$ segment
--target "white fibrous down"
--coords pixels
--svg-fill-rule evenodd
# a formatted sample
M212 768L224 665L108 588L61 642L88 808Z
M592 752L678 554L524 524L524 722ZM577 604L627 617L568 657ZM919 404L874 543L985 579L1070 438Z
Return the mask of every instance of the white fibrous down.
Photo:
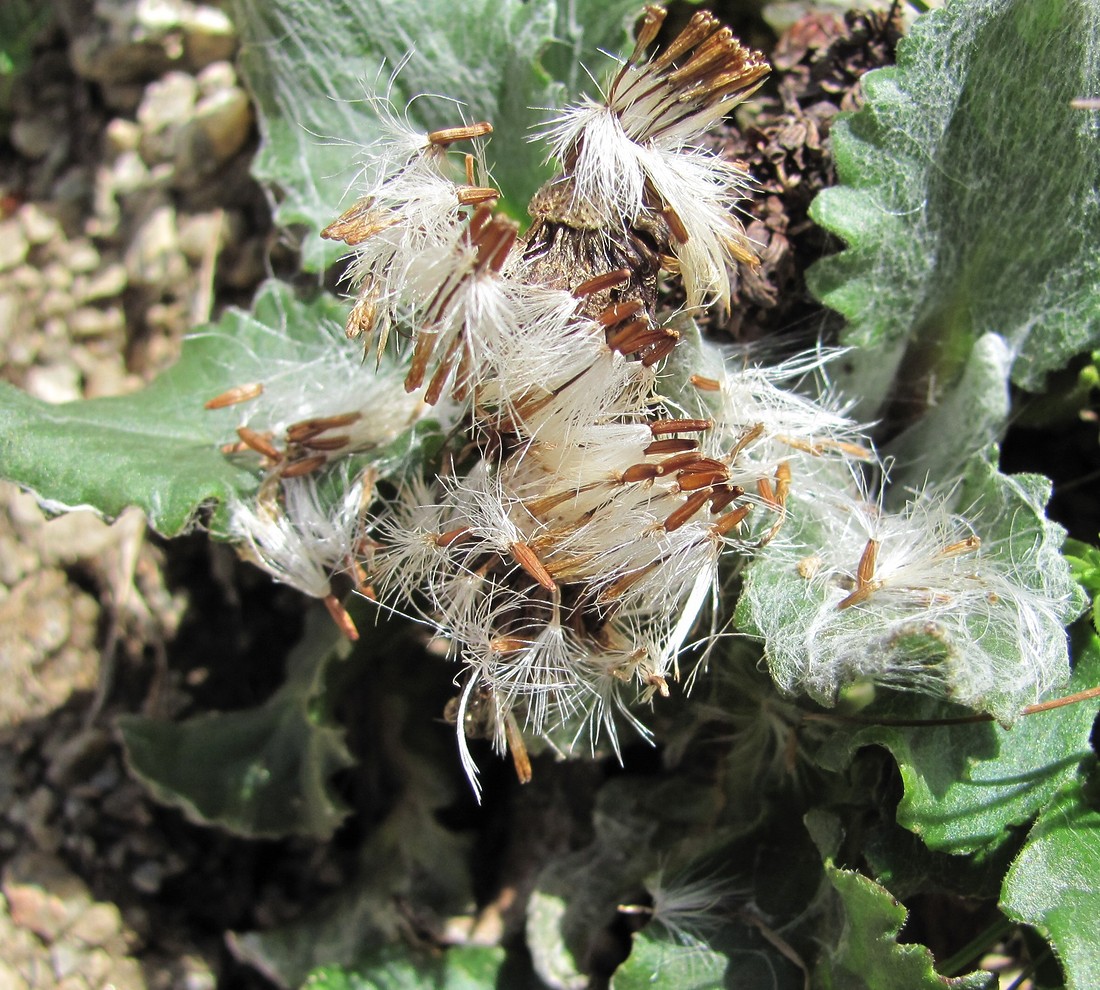
M451 149L488 133L484 123L419 136L386 111L395 136L380 143L365 195L324 233L353 247L351 275L359 291L346 328L379 364L388 340L399 340L399 371L356 367L313 387L309 372L274 384L253 410L272 424L277 450L252 430L241 441L266 457L268 503L233 507L233 533L262 567L311 596L331 596L334 577L345 575L389 609L415 616L446 641L457 668L457 730L462 761L476 790L476 768L466 740L477 711L498 752L510 748L523 776L522 734L551 736L559 747L618 747L620 725L648 734L632 705L668 695L690 656L700 616L720 600L724 564L768 550L797 581L763 633L781 686L828 700L845 682L866 677L925 690L938 679L945 692L963 701L979 699L991 676L1038 682L1029 671L971 657L972 679L918 654L908 660L883 641L913 632L914 651L936 638L918 635L935 624L948 651L968 637L1013 638L1022 651L1049 634L1054 610L1015 592L1011 574L984 565L965 522L922 501L893 516L861 499L848 466L875 459L859 430L823 383L829 355L817 352L770 369L701 339L692 317L704 303L729 304L730 267L755 261L733 206L749 185L747 176L697 146L704 130L755 89L768 67L708 14L698 13L666 52L647 56L661 13L650 7L635 50L606 85L603 99L564 109L541 135L561 172L541 193L540 221L526 234L492 207L496 193L478 174L480 159ZM427 414L444 426L445 442L432 476L392 475L365 512L374 478L345 471L343 494L328 497L308 472L395 435ZM830 532L823 546L807 546L784 526L794 503L811 506ZM659 270L670 286L679 278L690 309L664 313L656 286ZM861 616L881 609L882 631L870 636ZM619 248L656 243L648 260Z

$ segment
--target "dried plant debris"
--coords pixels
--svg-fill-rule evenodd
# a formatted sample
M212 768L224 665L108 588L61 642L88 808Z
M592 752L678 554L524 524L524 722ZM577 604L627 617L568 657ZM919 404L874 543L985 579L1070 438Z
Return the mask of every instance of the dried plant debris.
M858 109L860 102L859 80L866 71L892 64L902 29L901 17L882 12L853 12L843 15L823 11L805 15L780 38L772 58L773 81L736 119L713 130L711 148L725 160L741 162L755 180L753 196L740 207L749 214L745 229L759 259L758 267L741 267L734 282L730 315L715 328L744 343L791 334L803 344L836 327L836 317L826 313L808 291L802 274L812 262L839 249L839 243L810 220L806 212L817 193L837 182L828 138L832 122L838 112Z

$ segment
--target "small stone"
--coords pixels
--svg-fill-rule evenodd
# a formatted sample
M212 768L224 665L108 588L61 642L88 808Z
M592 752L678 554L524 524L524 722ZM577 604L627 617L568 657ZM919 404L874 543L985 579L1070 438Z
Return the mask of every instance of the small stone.
M8 990L29 990L28 984L16 969L0 958L0 986Z
M4 870L2 886L13 922L18 927L28 929L47 941L55 940L92 901L86 885L54 856L36 852L22 854L13 859Z
M130 875L131 882L135 889L142 893L149 895L157 894L165 878L165 871L159 863L152 861L146 861L134 869Z
M184 282L187 276L187 264L178 246L178 235L174 208L166 204L155 208L145 216L126 250L125 263L129 281L132 285L161 289L176 286Z
M51 261L40 269L47 289L62 291L67 293L73 285L73 274L69 269L67 265L59 261Z
M209 65L196 75L196 81L200 97L205 97L221 91L226 91L237 87L238 79L233 63L226 61L220 61Z
M15 268L25 261L29 248L29 244L21 223L15 218L0 221L0 272Z
M182 216L178 217L179 229L179 246L187 258L196 263L208 255L213 244L219 247L224 243L226 231L225 214L220 209L207 212Z
M69 329L73 337L78 339L116 337L124 330L125 320L121 307L115 306L104 309L92 307L83 307L72 312L68 320Z
M136 151L139 147L142 130L139 124L132 120L120 117L112 119L107 125L104 132L104 142L107 153L113 157L124 152Z
M36 246L49 243L62 236L60 225L57 217L43 209L41 205L32 202L23 205L20 209L18 215L25 237L30 244Z
M203 4L191 6L185 9L182 19L183 43L184 54L187 62L193 69L199 69L212 63L227 60L233 56L237 46L237 40L232 23L227 14L215 7Z
M194 122L205 136L210 152L217 163L225 162L244 147L251 133L252 115L251 104L246 94L239 87L215 93L202 99L196 107Z
M88 240L81 238L67 243L63 252L63 261L70 271L75 274L84 274L95 271L100 267L101 259L99 252Z
M94 904L75 921L68 931L67 935L93 947L104 946L107 942L122 931L123 925L121 914L115 904L107 902L100 902Z
M44 158L53 151L68 143L68 135L62 123L47 115L19 118L11 126L9 134L12 145L25 157L35 160Z
M51 404L58 404L79 399L81 395L79 370L74 366L65 364L42 365L29 368L24 381L25 390L34 397Z
M81 975L85 967L86 961L86 954L82 947L72 944L67 938L54 944L50 950L50 962L56 980L61 981L73 975Z
M164 77L148 86L137 112L137 119L142 131L140 147L143 158L149 163L174 160L179 150L179 134L183 126L192 118L198 91L196 81L193 76L178 71L168 73Z
M111 262L91 273L86 277L75 280L72 293L74 301L81 304L110 299L121 295L127 285L127 272L124 264L117 262Z
M114 990L147 990L147 985L144 978L141 967L137 960L128 957L115 960L111 969L104 980L103 987L110 987Z

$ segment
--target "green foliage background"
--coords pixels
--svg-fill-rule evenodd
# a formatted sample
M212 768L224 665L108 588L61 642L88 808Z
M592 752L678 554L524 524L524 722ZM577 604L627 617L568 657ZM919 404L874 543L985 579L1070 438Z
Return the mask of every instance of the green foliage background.
M444 734L423 729L436 714L439 671L399 661L411 649L398 628L376 629L345 659L323 622L309 622L284 688L261 708L165 726L132 717L121 724L131 767L156 794L194 819L246 835L330 835L348 811L332 795L329 777L349 761L333 711L333 685L368 676L377 702L371 713L386 727L365 756L402 784L395 797L358 811L370 825L360 856L361 880L309 917L283 930L235 935L238 951L290 984L345 990L364 988L534 986L585 987L596 936L657 877L711 878L727 892L706 946L654 918L610 977L611 987L875 988L991 986L988 974L939 974L927 949L897 941L907 911L894 897L947 893L999 900L1002 914L1049 939L1070 988L1100 987L1100 854L1091 702L1034 716L1007 728L992 724L911 727L888 722L959 714L944 704L879 692L858 730L810 721L759 672L760 649L741 640L715 657L691 699L668 702L652 719L664 759L660 770L595 775L539 761L537 782L583 780L581 841L528 864L537 870L522 946L457 946L434 956L405 948L391 910L396 896L445 914L469 911L474 891L473 835L441 826L438 813L461 798L461 783ZM1100 345L1100 112L1073 108L1073 98L1100 95L1100 8L1088 0L961 0L920 18L898 52L898 65L864 78L865 106L831 131L841 184L818 197L812 216L847 246L809 272L815 293L848 319L843 341L854 347L842 387L864 414L894 423L897 485L987 473L987 493L1005 487L987 453L1008 427L1013 387L1042 393L1048 374ZM277 195L277 221L299 232L305 271L326 269L339 250L316 235L353 196L360 149L380 135L379 105L364 94L387 88L396 110L424 129L484 118L496 125L487 158L514 214L548 173L528 128L592 84L580 66L602 69L597 49L621 50L635 2L503 2L235 0L244 75L257 102L263 140L254 171ZM91 505L109 517L138 504L158 532L173 536L203 521L222 531L226 500L251 495L260 478L219 454L232 419L202 410L203 402L272 360L304 360L341 323L346 301L270 282L247 313L232 311L191 338L178 365L140 394L51 407L0 385L0 469L55 508ZM1074 627L1072 691L1100 681L1100 642L1085 621ZM784 580L764 559L752 570L740 618L748 629ZM1035 495L1026 502L1049 569L1059 537ZM1077 578L1095 595L1095 549L1075 547Z

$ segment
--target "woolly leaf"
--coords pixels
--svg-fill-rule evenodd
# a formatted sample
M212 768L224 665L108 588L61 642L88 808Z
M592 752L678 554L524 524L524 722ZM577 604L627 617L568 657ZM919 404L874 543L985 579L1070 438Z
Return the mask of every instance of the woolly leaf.
M1018 857L1009 871L1002 893L1002 907L1010 917L1034 926L1050 940L1063 967L1068 990L1089 990L1100 985L1100 945L1096 938L1096 920L1100 915L1100 813L1079 779L1066 785L1039 817Z
M397 946L389 946L374 953L370 960L359 964L353 969L328 967L312 972L301 990L491 990L498 985L498 977L504 957L504 950L495 947L459 946L450 948L441 954L432 955Z
M323 269L347 249L316 237L349 203L348 192L354 189L359 149L385 134L377 106L362 98L367 89L388 90L395 110L414 127L427 131L487 119L496 129L485 150L492 178L504 194L505 209L521 217L528 199L550 174L540 148L528 141L531 126L551 116L551 111L592 85L580 62L602 47L618 51L627 37L623 26L640 9L635 0L581 0L575 3L466 0L406 3L395 0L342 0L318 5L295 0L235 0L235 19L242 36L241 64L244 76L258 104L262 143L253 167L256 177L275 188L280 201L275 217L280 224L304 226L302 265L308 270ZM399 68L391 86L385 82Z
M218 445L233 437L229 410L214 414L204 409L204 401L253 378L261 368L305 355L318 339L318 327L341 319L335 299L325 296L300 303L286 286L270 282L261 289L250 314L232 309L216 324L187 338L180 360L146 389L129 395L51 405L32 398L7 385L0 384L0 474L31 489L51 508L91 506L111 518L132 504L143 508L153 529L169 537L185 530L201 506L253 492L258 484L256 473L224 457Z
M439 428L433 419L416 419L425 409L406 395L396 375L362 367L359 351L342 334L343 303L326 293L307 301L297 299L289 286L272 280L261 288L249 313L231 309L217 324L198 330L185 340L180 360L148 387L130 395L49 405L0 382L0 474L34 491L47 507L58 511L87 505L112 518L132 504L144 510L152 528L169 537L189 529L202 509L214 510L205 523L215 534L226 531L225 502L254 494L262 477L256 455L233 459L220 452L223 444L237 440L236 426L243 421L261 430L282 427L304 407L321 416L348 411L325 403L346 401L392 413L371 417L369 428L377 433L377 445L359 456L381 475L402 474L438 448ZM204 402L239 384L266 383L265 396L252 402L215 410L204 409Z
M366 772L360 777L359 826L366 833L357 853L358 867L338 891L292 921L266 930L229 935L234 953L283 986L297 987L319 966L338 966L388 987L383 979L408 980L419 970L426 980L459 979L468 960L477 974L490 962L461 955L434 968L430 960L402 949L409 917L442 918L468 911L473 903L469 861L472 836L445 826L440 812L458 800L463 782L453 746L453 729L437 717L452 686L417 648L404 625L386 622L371 630L361 622L364 637L347 664L335 669L344 682L330 682L330 693L356 714L357 752L362 752ZM405 904L408 913L395 910L395 903Z
M129 768L158 801L180 808L189 820L202 824L216 824L239 836L270 838L297 835L328 839L348 812L328 789L330 775L352 763L341 730L325 721L316 708L329 662L347 655L348 647L327 615L315 608L309 615L303 640L288 657L286 682L265 704L249 710L203 714L175 724L133 714L118 718Z
M971 990L996 987L996 978L992 974L977 972L958 978L945 978L936 973L931 952L924 946L898 943L897 938L908 912L884 888L857 872L839 869L827 862L826 873L837 894L837 913L833 920L836 931L830 936L822 932L821 943L824 947L815 972L815 984L827 990L943 990L947 987Z
M916 499L907 514L879 518L882 535L874 579L882 578L885 559L893 559L899 575L920 575L915 586L884 587L853 607L838 607L853 585L841 583L839 573L826 567L817 573L812 562L845 547L844 565L852 582L869 534L828 503L792 500L792 521L785 540L768 546L751 566L736 617L741 627L762 637L770 673L783 690L807 693L822 704L833 705L841 690L861 680L899 686L960 702L1009 722L1046 689L1064 682L1069 675L1068 652L1063 626L1078 615L1085 601L1059 551L1065 532L1043 515L1050 484L1036 475L1001 476L988 455L974 457L959 484L941 501L932 493ZM982 545L975 559L964 563L954 550L936 560L941 548L933 533L953 509L962 511L972 522Z
M901 360L894 411L909 418L911 403L932 405L958 378L975 341L989 332L1004 336L1015 358L1011 376L1018 385L1039 390L1045 374L1100 341L1100 251L1100 197L1095 180L1100 171L1100 112L1074 107L1073 100L1100 92L1100 8L1090 0L977 0L947 5L919 19L899 46L897 65L864 76L865 107L837 124L831 132L841 186L821 192L811 208L815 220L847 243L846 251L818 263L809 273L811 286L822 300L848 317L847 342L875 349L853 385L868 384L874 370Z
M919 835L930 848L957 854L984 851L1012 838L1008 828L1026 823L1050 800L1056 791L1074 778L1082 761L1091 753L1089 738L1096 710L1095 704L1082 703L1028 716L1007 729L991 724L904 727L884 725L871 726L837 739L835 750L821 753L822 760L835 768L849 755L862 746L883 745L897 758L905 793L897 809L897 822ZM1100 652L1094 639L1080 654L1068 692L1085 689L1100 682ZM952 714L929 702L916 706L910 702L877 708L867 717L929 719Z

